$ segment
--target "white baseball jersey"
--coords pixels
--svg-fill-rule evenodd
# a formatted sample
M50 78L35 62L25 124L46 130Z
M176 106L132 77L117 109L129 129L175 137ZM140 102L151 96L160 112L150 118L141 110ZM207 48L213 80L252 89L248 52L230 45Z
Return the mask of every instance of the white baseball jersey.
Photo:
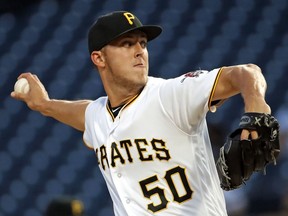
M222 216L227 215L224 197L217 174L205 118L209 108L210 98L215 88L220 73L218 68L210 71L197 71L188 73L174 79L165 79L149 77L147 84L140 94L136 96L122 108L115 119L108 106L108 97L102 97L91 103L87 108L85 116L86 126L83 138L87 146L94 149L98 159L99 166L105 180L112 199L116 216L144 216L148 215L175 216Z

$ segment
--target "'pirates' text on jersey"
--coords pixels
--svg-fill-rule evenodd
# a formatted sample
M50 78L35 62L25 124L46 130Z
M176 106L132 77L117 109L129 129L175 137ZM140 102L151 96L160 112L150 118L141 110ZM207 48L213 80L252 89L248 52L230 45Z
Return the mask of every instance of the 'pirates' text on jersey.
M165 79L149 77L148 82L143 91L122 107L118 115L114 117L108 106L108 97L102 97L88 105L85 116L85 131L83 137L84 141L88 147L93 148L96 154L99 166L104 178L113 201L115 216L122 216L143 216L154 215L169 216L182 215L205 216L227 216L223 193L219 181L214 161L205 118L209 108L210 97L214 90L221 70L215 69L211 71L197 71L197 75L191 73L172 79Z

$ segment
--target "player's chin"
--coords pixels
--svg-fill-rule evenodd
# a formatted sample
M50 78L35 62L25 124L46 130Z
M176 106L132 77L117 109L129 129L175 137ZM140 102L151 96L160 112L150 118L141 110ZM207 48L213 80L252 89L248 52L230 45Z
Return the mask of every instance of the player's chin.
M143 74L139 74L137 77L137 81L135 81L141 83L146 84L148 80L148 74L146 73L141 73Z
M143 75L136 76L134 77L132 83L133 81L133 86L135 86L137 88L143 88L146 84L148 80L148 76L143 74Z
M148 71L147 67L143 66L137 66L139 67L134 67L133 69L134 73L136 73L142 75L146 75L147 77Z

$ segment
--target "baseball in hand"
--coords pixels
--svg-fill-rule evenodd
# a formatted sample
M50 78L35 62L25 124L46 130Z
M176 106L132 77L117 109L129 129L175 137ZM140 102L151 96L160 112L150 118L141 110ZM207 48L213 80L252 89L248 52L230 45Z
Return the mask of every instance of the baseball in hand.
M23 78L19 78L21 79L18 79L14 86L14 90L15 92L27 94L28 93L30 89L29 84L27 80L28 79Z

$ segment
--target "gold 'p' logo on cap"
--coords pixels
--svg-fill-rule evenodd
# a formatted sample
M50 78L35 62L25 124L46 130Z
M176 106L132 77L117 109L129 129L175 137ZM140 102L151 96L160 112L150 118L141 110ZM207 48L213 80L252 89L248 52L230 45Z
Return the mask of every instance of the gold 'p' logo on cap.
M132 24L133 26L133 21L131 21L135 19L134 15L128 12L126 12L123 14L131 26Z

